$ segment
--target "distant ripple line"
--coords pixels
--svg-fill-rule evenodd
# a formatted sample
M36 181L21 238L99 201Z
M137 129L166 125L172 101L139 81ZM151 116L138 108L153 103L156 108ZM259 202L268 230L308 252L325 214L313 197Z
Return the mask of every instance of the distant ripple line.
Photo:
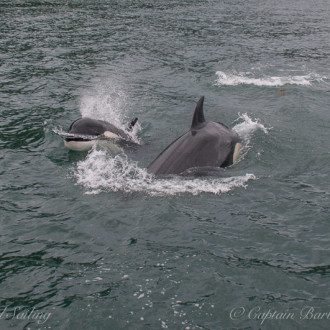
M242 72L238 73L232 72L227 73L222 71L216 71L217 79L214 85L221 86L235 86L244 84L245 85L250 85L272 87L278 87L286 85L292 85L311 86L313 82L324 82L327 78L314 73L311 73L304 75L274 76L255 77L252 73L246 72Z

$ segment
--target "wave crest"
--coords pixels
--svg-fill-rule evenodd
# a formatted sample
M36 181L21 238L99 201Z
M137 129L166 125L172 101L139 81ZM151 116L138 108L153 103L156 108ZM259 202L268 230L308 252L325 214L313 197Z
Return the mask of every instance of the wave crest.
M278 87L286 85L296 85L311 86L313 82L323 82L326 78L321 76L317 74L310 73L306 75L275 76L255 77L253 73L247 72L236 73L234 72L230 73L226 73L222 71L217 71L216 74L218 77L214 85L223 86L236 86L241 84L250 85L261 86L274 87Z

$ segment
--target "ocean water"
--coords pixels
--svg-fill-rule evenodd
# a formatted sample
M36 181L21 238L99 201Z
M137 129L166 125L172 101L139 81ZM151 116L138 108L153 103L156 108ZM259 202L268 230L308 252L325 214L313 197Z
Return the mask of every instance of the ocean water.
M0 329L326 329L330 327L330 228L329 206L330 76L329 61L330 5L328 1L156 0L99 0L47 1L0 0L0 247ZM197 177L173 177L156 179L146 172L146 167L170 142L189 129L195 105L201 95L205 96L204 110L207 119L225 123L238 132L243 139L243 151L237 163L217 175ZM133 134L139 146L115 153L108 145L98 144L89 152L78 153L66 149L58 132L67 130L72 121L82 116L107 120L122 128L136 115L140 120Z

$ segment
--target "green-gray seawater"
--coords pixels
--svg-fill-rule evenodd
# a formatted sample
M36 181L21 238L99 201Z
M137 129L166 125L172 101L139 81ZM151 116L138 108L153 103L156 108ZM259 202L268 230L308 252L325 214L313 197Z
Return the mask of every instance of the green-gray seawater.
M0 329L311 329L330 329L329 179L330 78L329 59L330 5L328 1L282 1L122 0L72 1L0 0L0 238ZM195 105L201 95L205 95L204 109L207 120L220 121L234 128L243 138L243 152L237 164L217 175L202 177L177 177L154 179L147 174L145 168L169 143L189 129ZM115 155L105 145L98 145L90 152L77 153L65 148L58 131L67 131L72 121L82 116L108 120L123 128L135 116L140 117L135 136L140 146Z

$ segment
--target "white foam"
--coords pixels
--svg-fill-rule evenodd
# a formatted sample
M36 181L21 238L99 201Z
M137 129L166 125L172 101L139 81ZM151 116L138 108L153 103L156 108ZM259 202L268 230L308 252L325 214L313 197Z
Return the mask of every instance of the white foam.
M327 77L323 77L317 74L311 73L304 75L294 75L272 76L266 76L256 77L254 73L248 72L241 72L239 73L235 72L231 72L227 73L222 71L217 71L216 74L218 77L215 84L219 86L225 85L230 86L234 86L242 84L261 86L276 87L287 85L296 85L311 86L313 82L322 82Z
M239 114L239 116L235 121L235 125L233 126L233 130L237 132L240 137L241 137L243 146L239 157L238 161L241 161L252 147L251 144L251 138L256 131L260 130L267 134L271 128L267 128L266 126L261 123L259 119L253 119L249 117L247 113L243 113L245 114Z
M246 174L242 176L237 176L222 178L193 178L175 177L163 179L156 179L144 169L139 167L137 162L129 161L126 155L122 154L114 156L109 155L105 150L97 150L95 147L88 155L86 159L77 163L77 168L73 171L78 183L86 188L86 193L95 194L105 191L140 192L146 193L150 195L172 195L184 193L189 193L195 195L202 193L209 193L218 194L225 193L237 187L246 187L247 181L257 179L253 174Z
M243 113L245 114L239 114L239 118L235 120L235 125L233 128L239 135L244 141L245 143L249 142L249 140L251 136L254 132L258 130L262 130L265 134L269 134L268 133L271 128L267 128L261 123L259 119L254 119L254 120L249 117L247 113Z

